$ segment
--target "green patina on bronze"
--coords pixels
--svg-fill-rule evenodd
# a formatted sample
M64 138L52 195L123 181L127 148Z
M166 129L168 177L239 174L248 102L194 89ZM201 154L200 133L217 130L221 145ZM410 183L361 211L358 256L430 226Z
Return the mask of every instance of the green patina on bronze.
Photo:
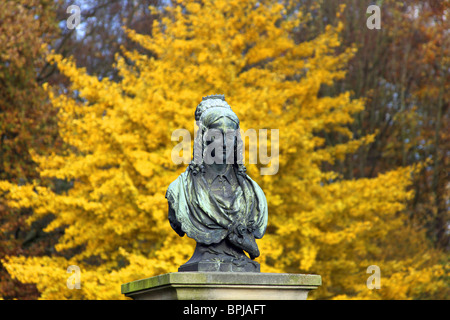
M267 203L263 190L246 173L245 167L242 163L242 140L239 133L239 119L225 100L223 94L204 97L194 113L199 129L194 145L194 159L185 171L169 186L166 195L169 205L168 218L173 229L181 236L185 234L198 242L195 251L191 259L184 265L178 271L232 271L259 272L259 264L252 260L260 255L255 239L260 239L264 234L267 226L268 214ZM247 252L250 258L243 253Z

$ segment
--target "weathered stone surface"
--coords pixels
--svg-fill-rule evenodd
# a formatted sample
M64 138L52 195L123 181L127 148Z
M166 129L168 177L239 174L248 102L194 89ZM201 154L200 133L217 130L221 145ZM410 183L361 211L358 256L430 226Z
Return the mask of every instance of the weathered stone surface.
M251 273L239 272L241 273L224 272L178 272L176 273L170 273L145 279L135 281L122 285L122 293L128 297L138 300L306 300L309 291L316 289L322 284L320 275L298 274Z

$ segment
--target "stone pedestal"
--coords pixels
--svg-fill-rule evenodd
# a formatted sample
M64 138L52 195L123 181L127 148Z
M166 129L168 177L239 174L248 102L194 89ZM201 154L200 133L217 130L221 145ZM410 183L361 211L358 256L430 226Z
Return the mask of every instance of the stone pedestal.
M316 289L321 285L321 275L296 274L258 273L242 272L175 272L135 281L121 285L121 293L136 300L306 300L309 291Z

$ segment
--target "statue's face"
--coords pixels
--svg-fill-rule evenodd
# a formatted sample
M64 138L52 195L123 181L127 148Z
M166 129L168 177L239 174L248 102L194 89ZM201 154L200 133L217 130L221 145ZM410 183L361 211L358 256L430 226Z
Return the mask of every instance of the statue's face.
M211 155L215 160L221 159L221 163L234 163L234 151L235 145L237 141L236 134L237 129L238 131L238 125L232 120L226 117L220 117L215 121L208 126L208 130L206 136L206 146L211 148ZM222 150L222 158L219 154L216 158L216 151L223 149ZM220 164L220 160L218 161Z

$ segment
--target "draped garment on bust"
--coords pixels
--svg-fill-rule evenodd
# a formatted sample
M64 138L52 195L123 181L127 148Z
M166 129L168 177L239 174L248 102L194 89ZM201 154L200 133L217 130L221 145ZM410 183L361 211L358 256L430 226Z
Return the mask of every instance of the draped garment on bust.
M267 202L264 193L257 183L252 180L248 175L237 174L236 167L232 166L238 185L231 201L224 201L218 196L211 192L210 187L203 173L194 174L189 166L175 181L171 183L166 193L166 197L169 203L169 221L173 229L181 236L185 234L200 243L207 244L218 243L227 237L230 227L238 223L242 224L247 227L252 227L255 238L262 238L266 230L268 217Z

